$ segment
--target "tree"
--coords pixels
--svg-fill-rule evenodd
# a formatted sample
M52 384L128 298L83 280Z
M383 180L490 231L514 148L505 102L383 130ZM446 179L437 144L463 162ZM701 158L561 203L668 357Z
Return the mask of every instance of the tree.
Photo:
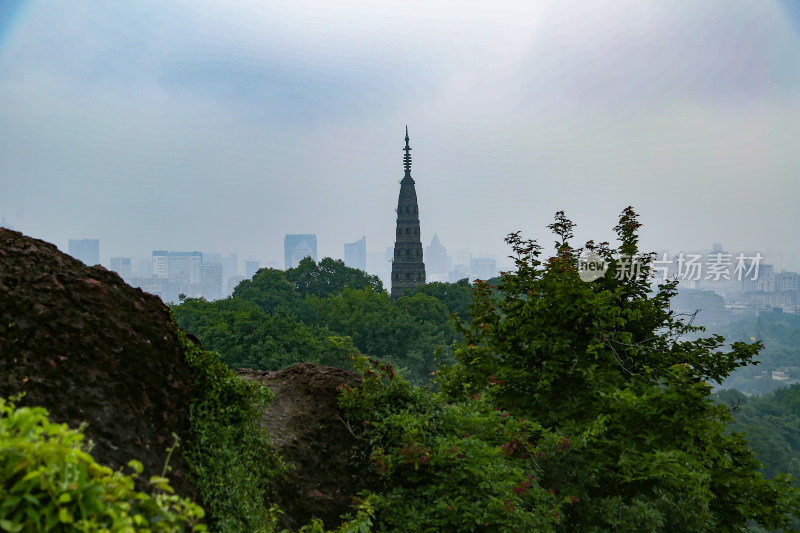
M258 271L252 280L245 280L239 283L234 290L231 298L253 302L267 313L273 313L279 309L294 310L302 298L296 291L294 286L289 281L283 271L265 268Z
M330 258L323 258L319 263L315 263L310 257L305 257L297 267L286 270L286 277L293 285L298 293L303 296L313 296L324 297L339 293L346 288L356 289L371 288L377 292L383 292L382 281L376 276L370 275L360 270L346 266L343 261Z
M512 232L507 239L515 254L516 271L503 274L497 288L477 282L471 322L461 328L466 341L455 351L456 364L440 369L439 380L443 391L455 402L481 393L518 418L533 420L564 439L560 451L539 458L543 484L560 493L575 495L581 502L568 508L564 530L619 531L739 531L751 520L768 527L786 527L800 508L798 493L784 476L766 481L742 435L724 432L730 417L726 407L710 400L710 381L720 382L735 369L748 364L759 351L759 343L734 342L727 351L723 349L724 340L719 334L688 341L686 334L700 330L683 322L669 310L669 300L677 292L677 282L669 281L653 289L650 283L650 256L639 253L637 214L627 207L615 229L621 243L616 249L589 241L583 249L570 246L574 224L560 211L550 229L556 234L555 255L543 260L541 245ZM587 283L578 276L581 253L593 252L608 264L606 275Z
M468 319L468 311L472 301L473 291L472 287L468 279L464 278L454 283L436 282L431 282L419 287L416 292L431 296L439 300L447 307L448 311L463 320Z
M746 435L749 446L754 450L759 461L763 463L762 470L766 477L774 477L780 472L790 473L794 476L800 465L800 384L795 384L766 395L749 397L734 389L725 389L713 394L716 400L729 408L734 419L729 428ZM800 480L794 480L796 486Z
M231 298L210 302L200 299L187 299L180 305L173 308L176 317L185 328L200 339L206 348L219 353L222 362L232 368L245 367L261 370L277 370L299 362L313 362L349 368L348 358L357 351L349 337L339 336L324 326L306 325L282 306L270 315L255 303L241 298Z
M433 354L437 346L446 344L448 339L446 331L453 333L446 311L435 299L424 296L410 300L424 306L419 310L422 315L415 317L408 313L408 304L393 305L386 291L378 292L369 287L362 289L345 288L338 294L325 297L307 296L300 316L306 325L318 327L326 327L340 335L351 337L354 345L364 354L390 361L404 374L417 384L428 380L433 367Z

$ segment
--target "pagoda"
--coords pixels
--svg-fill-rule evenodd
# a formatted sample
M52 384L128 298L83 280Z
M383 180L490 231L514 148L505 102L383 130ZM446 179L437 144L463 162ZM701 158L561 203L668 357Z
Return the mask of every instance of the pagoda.
M418 207L414 181L411 176L411 158L407 125L406 132L403 162L405 171L404 177L400 182L400 190L397 211L396 238L392 263L391 288L391 297L393 301L400 297L407 290L412 293L420 286L425 284L426 277L421 240Z

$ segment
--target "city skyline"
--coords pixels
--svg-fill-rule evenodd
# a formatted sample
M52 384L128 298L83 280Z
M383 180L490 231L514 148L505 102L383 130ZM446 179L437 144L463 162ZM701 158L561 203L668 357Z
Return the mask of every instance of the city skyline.
M612 240L618 214L629 204L641 214L643 249L693 250L721 241L730 249L783 253L787 267L797 269L800 183L800 153L796 150L800 108L800 7L791 1L652 2L630 6L612 2L504 2L488 13L476 1L455 12L438 4L348 2L335 7L316 1L283 8L244 2L232 4L213 1L97 5L86 0L66 4L11 0L0 6L0 217L16 229L66 250L69 239L100 239L102 264L112 257L145 257L153 250L208 250L257 256L265 266L281 259L284 234L317 233L320 257L341 257L342 245L366 234L375 254L393 243L396 192L402 154L397 141L406 122L414 134L422 242L427 246L435 232L450 250L469 248L504 259L510 252L502 238L517 229L549 248L552 238L546 227L560 209L578 225L575 242Z

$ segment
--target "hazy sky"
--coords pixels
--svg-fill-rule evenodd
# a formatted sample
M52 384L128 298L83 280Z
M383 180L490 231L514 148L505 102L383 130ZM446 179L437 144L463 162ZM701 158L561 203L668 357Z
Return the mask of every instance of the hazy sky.
M69 238L100 238L102 262L113 256L148 256L153 249L229 252L282 262L284 233L317 233L320 256L343 257L342 245L366 235L370 252L392 247L405 125L409 127L424 246L436 231L451 255L466 247L474 253L509 254L503 236L517 229L550 245L547 223L562 209L578 224L578 238L610 239L619 212L629 204L641 213L643 244L647 249L698 250L720 241L729 251L774 249L797 255L800 214L800 3L759 0L481 2L296 0L289 2L214 0L61 1L0 0L0 216L17 229L65 248Z

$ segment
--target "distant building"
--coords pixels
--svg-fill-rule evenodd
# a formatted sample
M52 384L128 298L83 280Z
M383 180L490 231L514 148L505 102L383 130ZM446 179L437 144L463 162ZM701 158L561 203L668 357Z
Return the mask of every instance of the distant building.
M111 270L119 274L122 279L126 281L132 277L132 272L131 257L111 257L110 264Z
M139 288L143 291L158 296L162 301L166 302L175 301L175 299L168 299L175 291L174 289L170 292L170 284L168 278L152 277L142 277L132 278L129 282L130 285L135 288Z
M352 243L348 243L344 244L344 263L349 267L358 269L363 271L367 271L366 260L367 255L366 250L366 237L362 235L362 238Z
M240 274L238 259L238 255L236 253L232 253L227 256L222 258L223 275L223 279L229 279L235 276L239 276Z
M238 276L239 274L238 255L234 253L224 256L220 253L209 253L203 252L203 263L219 263L222 267L222 280L226 280L234 276ZM225 292L222 296L227 296L231 292Z
M285 269L293 268L297 266L303 258L308 257L317 262L317 238L315 234L287 234L284 239L285 265Z
M252 279L260 268L260 261L256 260L246 260L245 265L245 275L246 279Z
M169 252L161 250L152 252L153 279L166 279L167 281L163 294L158 294L166 302L177 302L181 293L191 298L203 296L203 254L197 251L191 252ZM151 292L143 287L140 287L147 292Z
M168 251L152 251L152 276L160 278L168 278Z
M406 127L404 165L405 174L402 180L398 200L396 230L396 238L393 256L391 282L391 300L396 300L407 290L413 291L426 282L425 269L420 231L420 224L415 183L410 173L411 161L408 131Z
M446 249L439 240L438 236L435 232L433 238L429 246L425 248L425 262L426 272L432 281L434 276L448 275L449 270L448 259ZM443 280L437 278L438 282Z
M243 280L248 279L243 276L233 276L228 279L227 286L227 292L229 295L233 293L234 290Z
M222 263L204 263L202 267L203 275L203 287L202 291L205 298L209 300L217 300L223 297L222 288L223 290Z
M745 272L742 275L742 288L743 292L756 292L760 291L771 292L775 292L775 277L773 264L760 264L757 269L753 267L753 271L749 273Z
M782 272L775 274L775 291L780 292L797 291L800 287L800 276L794 272Z
M188 282L191 284L202 284L202 269L203 257L201 252L170 252L167 254L168 270L168 277L171 277L184 274L188 275Z
M99 254L99 239L81 239L77 240L68 240L68 251L70 255L87 265L90 266L98 265L100 263Z
M489 258L473 258L470 262L470 266L471 276L477 279L486 281L496 276L497 275L496 268L496 260Z
M724 324L729 321L729 314L726 308L724 298L715 292L711 291L691 289L680 289L676 295L670 300L670 309L678 314L690 315L697 312L697 323L701 325Z
M470 270L468 265L462 264L455 264L450 274L450 282L454 283L461 280L461 279L470 278Z

